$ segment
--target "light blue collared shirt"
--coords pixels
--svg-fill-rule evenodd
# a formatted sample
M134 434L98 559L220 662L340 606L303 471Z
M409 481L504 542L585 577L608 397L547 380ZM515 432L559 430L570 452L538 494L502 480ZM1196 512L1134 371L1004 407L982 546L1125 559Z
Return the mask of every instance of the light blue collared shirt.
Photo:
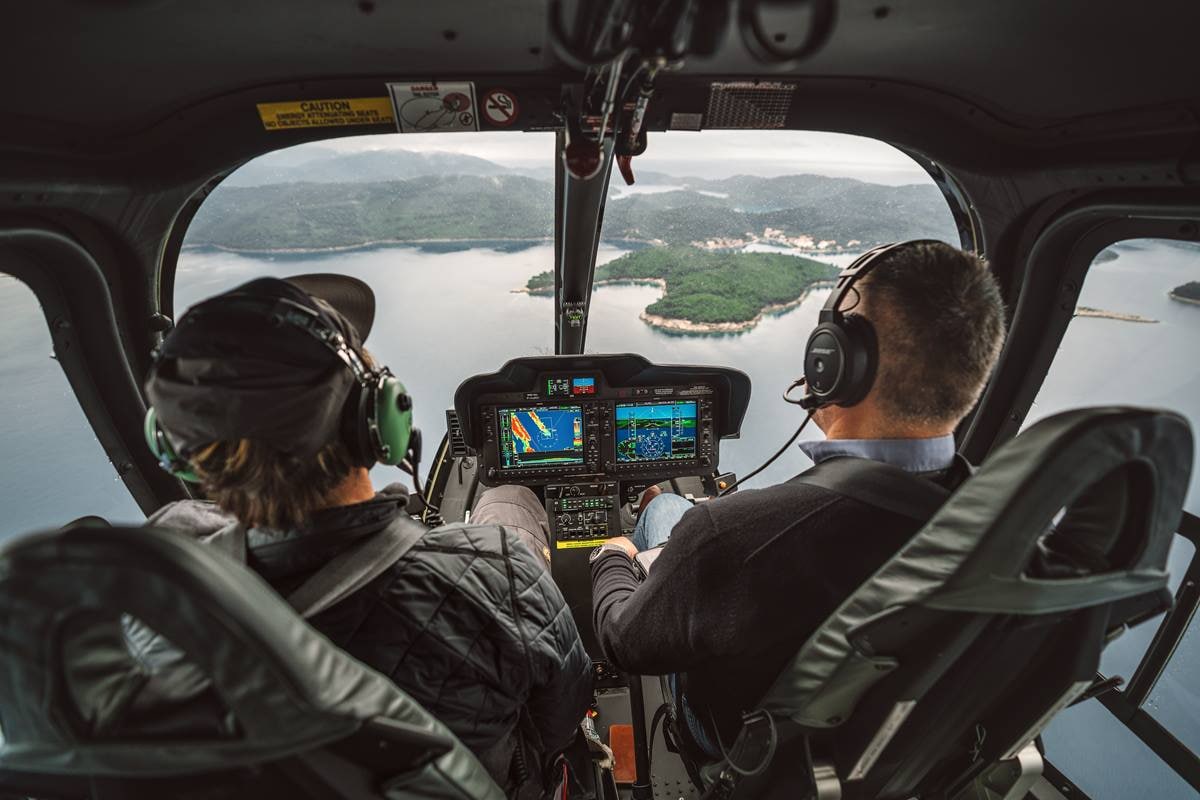
M955 442L951 434L938 437L914 439L848 439L803 441L799 443L800 449L816 464L831 458L844 456L870 459L889 464L911 472L930 472L946 470L951 466L955 453Z

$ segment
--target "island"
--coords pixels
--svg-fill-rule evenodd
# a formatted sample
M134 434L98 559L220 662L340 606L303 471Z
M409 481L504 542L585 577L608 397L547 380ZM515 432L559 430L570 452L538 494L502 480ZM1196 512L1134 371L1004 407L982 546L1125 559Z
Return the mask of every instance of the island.
M643 249L625 254L597 268L594 285L630 283L655 285L662 289L664 295L644 309L639 318L648 324L664 331L693 334L737 333L754 328L765 315L779 313L799 304L807 292L832 280L838 273L838 268L826 263L788 254L713 251L690 246L667 246ZM554 295L553 273L543 272L532 277L521 291L537 295Z
M1191 281L1175 288L1168 293L1171 298L1180 302L1196 305L1200 305L1200 282L1195 281Z

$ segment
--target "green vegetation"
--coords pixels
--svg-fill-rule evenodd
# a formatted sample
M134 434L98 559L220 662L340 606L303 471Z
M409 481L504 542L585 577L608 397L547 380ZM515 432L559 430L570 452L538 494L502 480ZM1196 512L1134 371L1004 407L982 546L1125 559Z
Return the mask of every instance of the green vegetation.
M1200 303L1200 282L1192 281L1177 287L1170 292L1170 296L1176 299L1193 303Z
M794 303L812 284L835 277L838 269L828 264L787 254L718 252L676 246L650 248L626 254L597 268L596 281L630 281L663 280L666 286L664 296L646 308L647 314L705 324L750 322L769 306ZM536 294L553 290L553 276L550 271L531 277L526 288Z
M545 239L553 236L553 191L546 183L522 176L474 176L454 175L375 183L293 183L244 188L226 187L216 190L203 205L188 230L187 243L250 251L324 249L360 246L378 241Z
M553 183L519 174L432 174L397 180L327 182L307 180L350 165L338 161L333 165L310 164L287 168L265 165L247 167L304 177L306 182L219 186L204 203L189 228L185 244L248 251L313 250L355 247L384 242L503 240L545 240L553 237ZM773 237L805 237L859 250L884 242L934 235L954 242L957 236L938 190L932 185L884 186L849 179L800 175L771 178L743 176L716 181L660 176L654 179L680 186L677 190L610 198L605 209L604 238L681 245L718 238L749 241L763 237L766 228L774 229ZM357 178L371 170L384 179L406 165L398 162L391 173L377 160L358 164ZM240 172L231 178L252 179Z

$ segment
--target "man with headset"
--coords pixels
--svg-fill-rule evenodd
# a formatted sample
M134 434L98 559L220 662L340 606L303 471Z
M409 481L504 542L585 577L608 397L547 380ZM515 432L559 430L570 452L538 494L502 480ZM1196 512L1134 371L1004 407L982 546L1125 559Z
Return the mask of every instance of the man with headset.
M637 674L668 674L679 715L694 746L717 758L799 648L830 614L917 531L921 523L834 490L810 474L865 458L881 464L946 485L956 480L954 429L975 404L1003 346L1005 312L997 282L981 259L940 242L925 240L875 248L843 271L806 346L803 360L808 393L802 402L825 433L826 440L800 443L817 467L791 481L765 489L745 491L697 504L651 487L642 498L640 519L631 538L612 539L592 555L594 622L604 652L616 667ZM635 557L641 551L662 546L644 580Z
M482 497L471 525L451 525L425 531L407 513L408 493L396 485L376 494L367 471L375 463L405 465L415 476L420 434L411 427L412 400L388 369L376 367L362 345L374 320L374 295L365 283L341 275L314 275L281 280L263 277L191 307L161 345L148 379L147 441L165 467L181 478L199 483L210 502L180 501L157 511L148 524L188 534L225 551L257 572L337 645L395 681L472 749L503 788L536 794L551 758L571 741L591 701L591 667L566 604L547 570L543 509L529 490L494 493ZM180 659L149 632L130 622L127 637L142 660L160 668Z

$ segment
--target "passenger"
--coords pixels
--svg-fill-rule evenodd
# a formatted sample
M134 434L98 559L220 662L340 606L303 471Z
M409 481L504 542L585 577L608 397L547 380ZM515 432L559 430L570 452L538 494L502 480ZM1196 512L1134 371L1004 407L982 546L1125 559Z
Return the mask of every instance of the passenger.
M190 464L212 504L186 500L160 509L149 523L186 532L238 556L285 597L334 556L384 528L405 512L409 494L396 485L376 494L368 472L374 458L354 458L347 421L360 382L335 351L303 327L273 321L270 309L290 303L311 311L322 328L338 332L370 369L372 362L362 346L374 318L374 298L364 283L339 276L304 276L290 281L258 279L189 309L163 344L145 388L169 444ZM483 493L472 525L448 525L428 531L400 561L358 590L307 621L349 654L394 680L459 737L508 791L534 791L551 758L571 741L591 701L591 665L564 599L549 575L545 511L527 488L508 487Z
M697 505L652 487L640 499L641 514L631 538L611 539L592 555L594 623L605 654L617 667L636 674L668 674L684 721L695 742L713 758L732 743L744 712L753 711L782 670L829 615L916 533L919 523L812 485L786 482L766 489L744 491ZM874 459L938 481L946 478L955 454L954 430L977 400L1004 343L1005 312L997 283L982 260L942 243L910 244L889 253L862 279L854 311L874 325L879 347L878 373L868 394L856 405L821 407L813 416L827 438L799 445L815 463L841 456ZM643 583L632 556L668 541Z

